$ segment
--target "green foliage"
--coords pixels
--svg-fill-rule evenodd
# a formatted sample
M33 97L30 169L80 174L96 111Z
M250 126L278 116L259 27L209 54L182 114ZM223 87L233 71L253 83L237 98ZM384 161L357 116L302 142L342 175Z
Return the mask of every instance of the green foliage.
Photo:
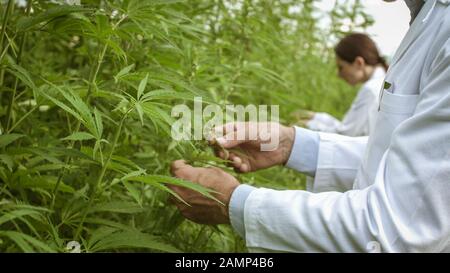
M245 251L244 242L227 226L201 226L185 220L168 201L169 196L179 198L167 185L187 187L213 199L212 192L192 183L171 177L168 170L171 161L182 158L197 166L218 166L235 175L203 142L194 141L174 142L170 136L170 127L174 120L170 113L172 106L182 103L191 105L195 96L202 96L204 104L279 104L282 123L296 123L291 113L300 108L342 115L354 95L354 89L350 89L335 76L334 57L328 42L342 35L340 26L349 18L351 22L364 15L358 0L352 4L338 2L334 12L328 15L333 21L333 28L323 29L318 26L317 8L312 0L275 1L237 0L116 0L110 1L90 0L82 1L82 6L65 5L63 1L33 0L25 7L2 4L0 13L2 25L0 48L0 117L1 121L0 150L0 252L66 252L68 241L80 242L82 252L137 251L177 252L182 251ZM282 189L303 189L304 176L280 167L239 176L241 182ZM366 23L355 26L365 27Z

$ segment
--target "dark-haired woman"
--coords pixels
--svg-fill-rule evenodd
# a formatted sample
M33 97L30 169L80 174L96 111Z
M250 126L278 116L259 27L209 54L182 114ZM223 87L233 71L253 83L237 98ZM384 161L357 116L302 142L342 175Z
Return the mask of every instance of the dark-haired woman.
M343 119L339 120L327 113L319 113L309 112L306 119L300 122L310 129L317 131L336 133L351 136L366 136L370 134L371 128L373 128L378 108L378 98L388 66L384 60L380 55L376 45L373 40L364 34L358 33L354 33L343 38L335 47L336 59L338 70L338 75L349 84L353 86L360 84L362 85L350 108L346 113Z

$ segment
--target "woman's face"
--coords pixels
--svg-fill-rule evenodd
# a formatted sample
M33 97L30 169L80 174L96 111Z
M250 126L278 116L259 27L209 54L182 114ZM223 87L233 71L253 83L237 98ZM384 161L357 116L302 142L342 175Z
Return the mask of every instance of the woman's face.
M349 84L353 86L363 81L364 77L364 61L361 57L357 57L353 63L350 63L344 60L343 60L337 56L336 59L336 63L338 70L338 76L344 80Z

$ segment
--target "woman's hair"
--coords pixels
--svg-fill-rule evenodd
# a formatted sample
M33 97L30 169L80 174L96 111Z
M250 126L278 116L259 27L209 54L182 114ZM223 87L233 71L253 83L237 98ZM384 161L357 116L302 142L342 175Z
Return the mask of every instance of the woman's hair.
M352 33L343 38L336 46L334 50L337 56L341 59L350 63L353 63L358 56L363 58L366 64L375 66L381 64L387 72L388 65L384 58L380 55L377 47L375 43L371 38L364 34L360 33Z

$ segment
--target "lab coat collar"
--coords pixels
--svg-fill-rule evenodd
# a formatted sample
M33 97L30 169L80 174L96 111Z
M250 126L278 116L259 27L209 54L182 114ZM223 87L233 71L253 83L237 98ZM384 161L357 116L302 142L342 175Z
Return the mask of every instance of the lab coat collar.
M417 15L420 11L424 4L424 0L404 0L410 11L411 18L410 22L410 26L412 22L413 22Z
M406 35L402 41L394 56L392 60L391 67L396 64L415 39L419 36L426 24L435 7L437 1L446 4L450 3L450 0L424 0L425 3L416 17L412 23Z

